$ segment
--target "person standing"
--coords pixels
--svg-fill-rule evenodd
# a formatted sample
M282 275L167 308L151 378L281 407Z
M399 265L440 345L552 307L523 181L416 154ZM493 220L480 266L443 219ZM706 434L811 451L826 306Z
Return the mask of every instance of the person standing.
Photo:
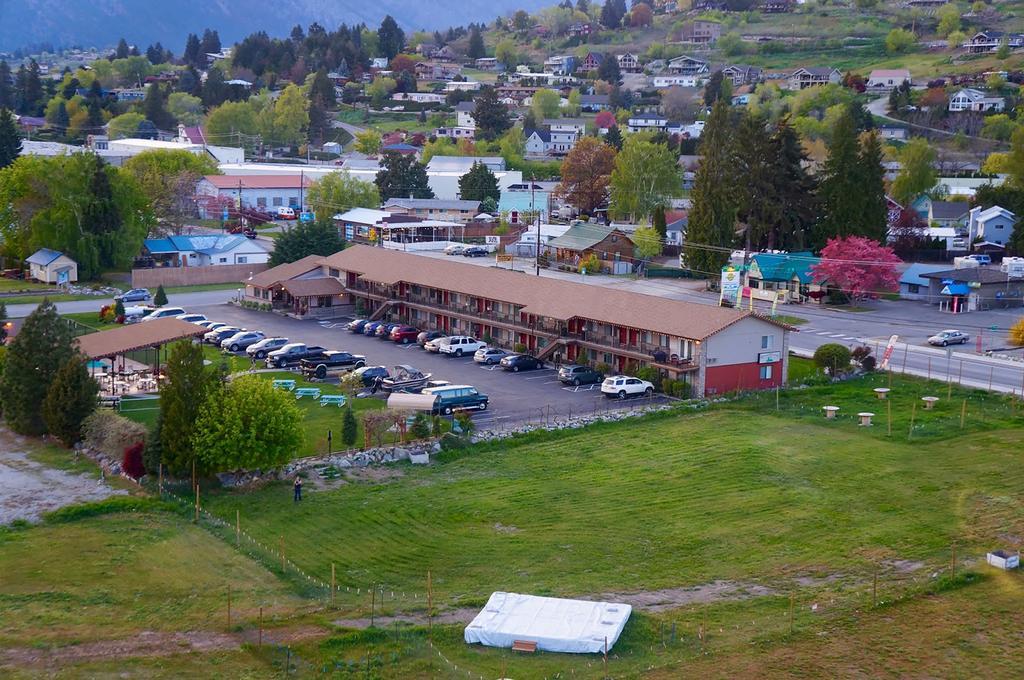
M302 500L302 481L300 477L296 475L293 486L294 490L294 502L298 502Z

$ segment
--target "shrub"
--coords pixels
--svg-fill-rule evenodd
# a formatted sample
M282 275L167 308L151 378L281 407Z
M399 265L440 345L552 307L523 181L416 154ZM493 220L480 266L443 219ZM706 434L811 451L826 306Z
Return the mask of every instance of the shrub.
M600 273L601 269L601 262L595 253L592 253L579 261L577 269L580 273L585 272L593 274Z
M654 385L655 390L662 391L662 376L655 368L647 366L638 368L635 372L635 376L640 379L650 382Z
M527 352L527 345L523 343L516 343L514 346L514 351L521 354Z
M465 437L471 434L475 428L475 424L469 413L463 412L456 413L455 420Z
M412 424L410 428L410 433L414 439L425 439L429 437L431 433L431 425L430 420L426 414L422 412L418 412L415 416Z
M356 442L358 434L357 422L352 407L347 406L343 417L341 437L342 435L342 441L346 448L351 448Z
M125 473L132 478L137 480L144 475L146 471L143 461L143 444L139 442L129 446L124 449L122 468Z
M870 372L874 370L876 366L876 361L875 357L871 356L867 356L861 360L860 364L863 370L867 372Z
M595 370L602 374L607 376L612 373L612 368L608 363L600 362L595 366Z
M826 370L830 375L834 376L839 374L850 365L851 354L848 348L838 343L828 343L817 348L813 356L813 359L816 365Z
M153 302L155 306L160 307L167 305L168 299L166 293L162 284L160 284L154 297Z
M179 510L179 506L152 498L139 496L114 496L101 501L78 504L64 507L49 513L44 514L43 518L48 523L61 523L108 514L127 512L141 512L162 511L175 512Z
M671 396L678 398L689 398L692 396L691 387L687 382L680 380L673 383L671 391Z
M100 410L93 413L83 422L82 429L83 440L87 446L102 452L112 457L117 457L122 453L126 445L143 442L146 436L146 426L109 411Z
M439 437L442 433L442 421L439 416L435 415L432 420L431 427L431 434L435 437Z

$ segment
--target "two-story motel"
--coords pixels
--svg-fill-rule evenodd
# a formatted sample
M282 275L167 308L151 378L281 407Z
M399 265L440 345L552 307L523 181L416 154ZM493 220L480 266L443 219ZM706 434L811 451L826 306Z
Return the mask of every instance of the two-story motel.
M695 394L713 395L740 389L767 389L784 384L788 365L788 326L762 316L741 310L675 300L546 277L367 246L356 245L326 257L313 256L263 272L245 281L246 297L287 311L300 310L300 316L337 317L358 313L374 320L402 321L423 329L476 336L508 349L524 345L529 353L552 362L575 362L582 358L592 364L606 363L617 372L650 365L669 377L689 381Z

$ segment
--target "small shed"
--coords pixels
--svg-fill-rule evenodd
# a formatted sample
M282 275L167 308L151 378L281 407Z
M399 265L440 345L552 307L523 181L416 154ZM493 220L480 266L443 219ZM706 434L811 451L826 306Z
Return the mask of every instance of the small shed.
M45 248L41 248L25 260L29 265L30 277L41 282L62 285L77 282L78 278L77 263L69 257L60 252Z

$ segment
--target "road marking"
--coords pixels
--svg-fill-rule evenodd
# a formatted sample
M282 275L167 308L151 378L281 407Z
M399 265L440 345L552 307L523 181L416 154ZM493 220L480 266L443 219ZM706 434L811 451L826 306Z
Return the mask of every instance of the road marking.
M820 331L815 334L819 335L829 335L830 333L830 331Z
M534 377L529 377L523 379L525 380L531 380L544 379L548 377L549 376L532 376Z
M842 338L844 337L843 334L839 333L835 334L830 335L830 337L835 338Z

